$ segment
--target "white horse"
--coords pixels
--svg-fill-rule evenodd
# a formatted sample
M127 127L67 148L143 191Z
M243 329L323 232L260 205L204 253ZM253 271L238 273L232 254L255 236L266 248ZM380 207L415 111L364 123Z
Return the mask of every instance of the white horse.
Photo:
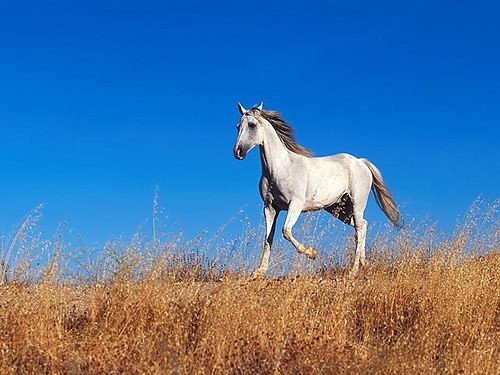
M236 159L242 160L252 148L259 145L262 168L262 175L260 181L260 193L263 201L266 227L266 236L260 265L253 275L258 276L265 274L268 269L270 252L276 225L276 220L280 211L287 211L283 232L284 238L292 243L296 250L312 259L317 258L317 250L310 246L305 246L295 239L291 230L302 212L324 209L343 222L354 227L356 232L356 251L351 273L355 274L361 266L366 265L365 250L367 223L363 216L371 188L377 203L391 222L397 227L401 227L401 216L396 204L385 185L378 169L370 162L345 153L323 157L313 157L310 151L296 143L293 130L283 119L278 112L263 109L263 103L248 110L238 103L241 118L237 126L238 136L233 152Z

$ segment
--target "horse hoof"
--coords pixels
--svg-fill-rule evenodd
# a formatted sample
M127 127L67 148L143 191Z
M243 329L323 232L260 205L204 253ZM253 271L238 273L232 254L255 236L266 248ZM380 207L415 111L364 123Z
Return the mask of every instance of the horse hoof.
M306 251L305 253L307 257L313 260L315 260L316 259L318 255L318 251L314 248L312 246L308 246L307 248L306 246Z

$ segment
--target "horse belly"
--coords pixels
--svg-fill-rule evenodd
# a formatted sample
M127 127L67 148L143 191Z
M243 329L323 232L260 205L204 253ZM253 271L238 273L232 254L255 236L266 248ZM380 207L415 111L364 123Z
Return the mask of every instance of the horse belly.
M341 169L336 168L335 172L331 170L323 171L318 171L318 173L312 173L309 179L306 201L306 210L318 210L331 205L339 201L344 194L348 191L348 175Z
M346 193L346 189L328 189L328 191L318 188L307 199L304 211L319 210L331 205L340 200L342 196Z

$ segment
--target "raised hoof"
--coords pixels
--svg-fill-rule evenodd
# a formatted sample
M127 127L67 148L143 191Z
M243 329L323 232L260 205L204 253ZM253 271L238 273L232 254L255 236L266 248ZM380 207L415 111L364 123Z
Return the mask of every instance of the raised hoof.
M318 255L318 251L314 248L312 246L308 246L305 248L305 252L304 252L307 257L313 260L315 260L316 259Z

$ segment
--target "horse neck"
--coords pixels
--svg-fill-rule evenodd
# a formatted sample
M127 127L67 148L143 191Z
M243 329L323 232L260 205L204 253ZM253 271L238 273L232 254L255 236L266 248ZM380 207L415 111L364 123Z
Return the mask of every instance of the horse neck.
M282 174L288 174L288 167L292 158L292 152L286 148L274 129L270 124L266 128L264 141L260 148L260 153L263 172L272 176L276 176Z

